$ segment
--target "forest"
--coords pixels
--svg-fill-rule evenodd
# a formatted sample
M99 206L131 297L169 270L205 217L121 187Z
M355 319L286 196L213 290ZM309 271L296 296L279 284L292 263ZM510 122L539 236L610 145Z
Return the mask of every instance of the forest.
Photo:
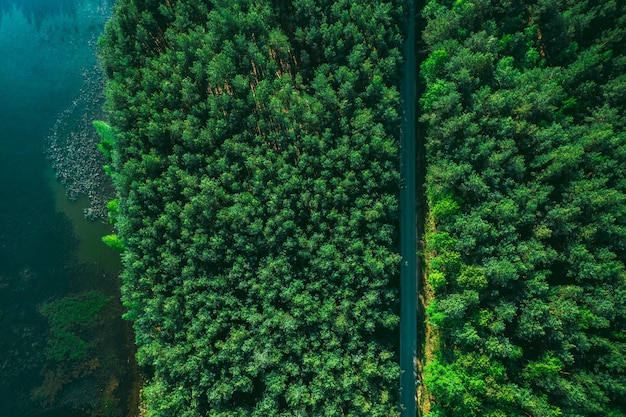
M425 238L430 356L424 371L430 416L626 416L626 117L626 4L615 1L437 1L428 1L422 12L426 23L422 36L428 55L419 68L425 90L420 100L421 120L426 130L426 195L429 208Z
M406 39L408 2L397 0L273 0L119 0L98 47L107 82L107 123L95 123L118 197L107 205L117 233L103 239L123 256L122 300L136 331L137 360L149 373L143 396L146 416L396 416L402 415L514 417L535 416L626 416L626 8L619 0L428 0L417 5L420 19L418 73L418 151L427 164L419 179L423 232L419 253L424 269L418 337L422 351L418 410L402 410L399 401L400 235L399 224L402 46Z
M403 12L400 2L377 1L362 5L352 2L257 2L149 1L119 1L116 13L99 45L108 81L107 93L110 130L101 147L111 155L110 171L119 196L110 206L118 233L106 239L123 250L123 300L136 331L139 362L153 374L143 393L151 416L397 415L398 236L398 69L402 39L397 25Z

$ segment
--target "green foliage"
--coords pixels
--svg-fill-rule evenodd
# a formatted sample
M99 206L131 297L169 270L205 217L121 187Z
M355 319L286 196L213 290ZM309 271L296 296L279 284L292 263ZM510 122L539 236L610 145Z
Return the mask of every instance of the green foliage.
M526 366L523 371L525 379L534 379L536 378L541 380L557 378L559 372L563 369L563 363L557 358L555 358L552 352L547 352L540 361L532 362L527 365Z
M460 274L457 279L457 285L462 288L467 288L480 290L485 288L489 285L485 275L484 269L480 267L474 266L463 265Z
M421 64L420 69L420 74L423 78L429 82L435 82L439 74L445 67L445 63L448 58L448 53L444 49L440 49L432 52L426 60Z
M447 283L447 279L445 274L441 271L432 271L428 276L428 282L437 293L443 291Z
M362 3L343 0L331 4L316 1L211 3L202 1L154 2L122 0L99 45L107 82L107 115L116 133L111 168L118 195L115 211L117 234L104 239L124 250L122 299L136 330L139 361L155 371L144 392L150 416L251 416L318 415L398 416L396 383L399 378L397 337L389 337L398 327L397 278L399 267L397 226L399 94L397 90L402 2L386 0Z
M459 204L455 201L452 195L448 194L437 199L433 201L433 204L431 212L433 217L437 222L442 221L446 218L458 213L459 208Z
M49 320L51 327L51 333L46 350L46 354L49 358L59 362L66 360L80 360L86 358L88 351L88 347L85 341L81 338L81 334L98 324L98 314L112 299L94 291L76 296L70 296L43 304L40 308L40 313Z
M112 127L105 122L101 121L94 121L93 125L101 139L100 143L97 144L98 148L105 156L109 161L112 160L112 154L114 147L115 142L115 138Z
M102 237L102 239L103 243L110 247L112 249L116 251L120 252L124 251L125 247L124 243L123 242L119 237L117 234L109 234L111 235L106 235Z
M107 207L110 223L114 224L117 222L119 215L119 201L117 198L108 202L106 207Z
M422 10L426 23L423 37L428 53L422 65L422 120L426 133L426 193L435 231L426 236L429 277L436 299L427 309L428 321L437 328L437 356L426 368L425 384L432 397L432 415L582 416L626 415L624 391L626 347L621 336L626 322L625 288L626 172L624 101L616 96L624 91L626 6L618 2L569 2L565 1L505 2L431 0ZM484 371L486 362L500 365L497 370Z

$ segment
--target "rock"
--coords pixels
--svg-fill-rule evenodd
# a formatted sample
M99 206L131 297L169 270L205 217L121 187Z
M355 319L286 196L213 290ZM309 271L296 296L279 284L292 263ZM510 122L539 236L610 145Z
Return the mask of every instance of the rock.
M87 195L92 203L85 211L85 217L90 220L105 220L107 216L106 204L114 197L114 191L110 179L104 174L103 167L107 162L97 147L100 139L92 125L93 121L104 117L102 109L104 102L104 77L98 65L84 71L84 85L78 98L74 100L70 106L59 114L48 138L46 153L51 162L57 177L65 187L68 198L74 200Z

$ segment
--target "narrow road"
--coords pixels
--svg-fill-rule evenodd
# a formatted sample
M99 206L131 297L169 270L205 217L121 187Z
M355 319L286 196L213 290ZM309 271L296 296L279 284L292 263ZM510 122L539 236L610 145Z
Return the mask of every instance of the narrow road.
M400 366L402 374L400 380L400 398L403 417L416 417L416 365L417 343L417 301L416 220L416 71L415 34L415 0L408 0L408 32L403 51L404 59L403 78L401 88L402 114L401 133L401 168L402 186L400 198L401 219L400 223L402 267L401 273Z

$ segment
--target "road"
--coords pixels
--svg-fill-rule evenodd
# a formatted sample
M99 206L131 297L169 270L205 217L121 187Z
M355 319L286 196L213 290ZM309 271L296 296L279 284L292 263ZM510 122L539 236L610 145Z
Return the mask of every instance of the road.
M400 397L403 417L416 417L416 365L417 343L417 302L416 213L416 76L415 29L415 0L408 0L409 12L408 32L403 51L404 59L403 78L401 88L402 114L401 135L401 173L403 184L400 195L401 223L401 254L402 258L401 273L400 366L402 372L400 382Z

